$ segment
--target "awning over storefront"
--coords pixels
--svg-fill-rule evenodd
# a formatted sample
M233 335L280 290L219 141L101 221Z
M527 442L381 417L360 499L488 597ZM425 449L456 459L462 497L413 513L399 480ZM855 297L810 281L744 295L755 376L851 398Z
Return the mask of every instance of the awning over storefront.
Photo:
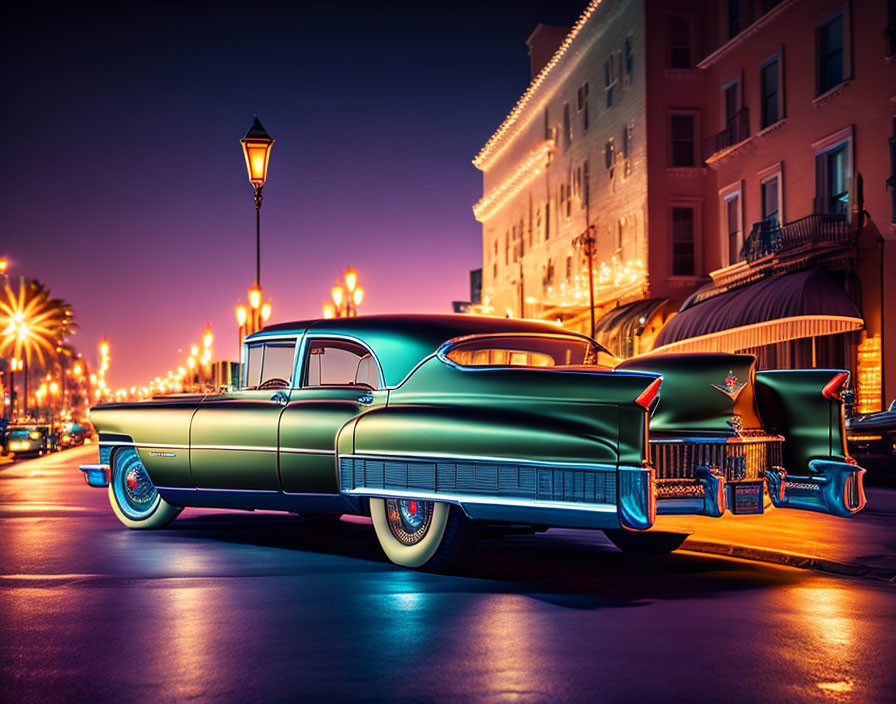
M682 352L701 351L734 352L786 341L855 331L864 328L864 322L856 307L839 284L821 270L809 270L773 277L738 290L720 294L694 304L694 297L685 302L680 312L669 320L657 337L653 352Z
M620 306L608 312L598 319L595 324L595 339L620 358L626 358L637 354L639 350L635 349L634 338L641 334L653 315L666 303L668 299L646 299Z

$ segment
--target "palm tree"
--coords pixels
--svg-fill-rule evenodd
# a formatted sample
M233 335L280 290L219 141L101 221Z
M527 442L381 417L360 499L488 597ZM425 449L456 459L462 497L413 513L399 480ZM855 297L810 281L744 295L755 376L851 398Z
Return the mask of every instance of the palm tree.
M44 368L53 363L55 357L62 348L66 337L74 328L72 307L62 299L50 297L49 289L39 281L20 279L17 292L7 283L0 291L0 355L22 359L25 364L24 390L25 406L27 412L27 371L33 362Z

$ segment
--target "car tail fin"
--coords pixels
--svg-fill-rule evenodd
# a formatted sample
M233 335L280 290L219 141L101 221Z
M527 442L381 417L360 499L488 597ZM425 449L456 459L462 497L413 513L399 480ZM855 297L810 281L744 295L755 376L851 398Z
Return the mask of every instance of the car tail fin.
M663 376L659 376L650 383L639 395L634 402L641 406L646 410L650 411L655 405L654 401L658 401L660 389L663 380Z
M849 377L849 372L837 372L830 381L826 383L822 389L822 395L829 400L833 400L842 401L842 395L843 387Z

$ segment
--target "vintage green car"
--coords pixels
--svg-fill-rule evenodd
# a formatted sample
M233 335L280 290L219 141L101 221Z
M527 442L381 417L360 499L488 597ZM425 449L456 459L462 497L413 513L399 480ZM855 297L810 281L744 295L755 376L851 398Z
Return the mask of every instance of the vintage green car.
M846 452L840 391L848 375L837 370L755 371L753 356L725 354L648 355L611 367L603 363L610 355L591 339L547 323L460 315L389 315L275 324L244 340L240 388L215 395L174 395L136 403L98 405L90 413L99 435L100 463L81 467L90 486L107 486L114 514L129 528L155 528L168 524L185 506L283 510L310 516L349 514L369 515L385 554L398 565L435 570L453 569L466 559L483 523L600 528L622 549L655 552L676 549L686 536L655 531L655 516L665 513L707 515L762 513L768 505L852 516L864 506L862 473Z

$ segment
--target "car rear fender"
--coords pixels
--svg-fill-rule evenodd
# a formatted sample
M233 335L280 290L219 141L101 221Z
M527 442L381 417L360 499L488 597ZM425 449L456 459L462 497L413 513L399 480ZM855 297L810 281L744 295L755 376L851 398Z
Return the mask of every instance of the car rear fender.
M765 427L785 437L783 448L783 464L788 473L802 474L810 470L810 461L817 459L832 459L844 462L848 456L845 438L843 404L839 391L848 378L848 373L842 370L814 369L761 371L756 374L756 398L759 412ZM829 388L829 384L838 380L838 388Z

